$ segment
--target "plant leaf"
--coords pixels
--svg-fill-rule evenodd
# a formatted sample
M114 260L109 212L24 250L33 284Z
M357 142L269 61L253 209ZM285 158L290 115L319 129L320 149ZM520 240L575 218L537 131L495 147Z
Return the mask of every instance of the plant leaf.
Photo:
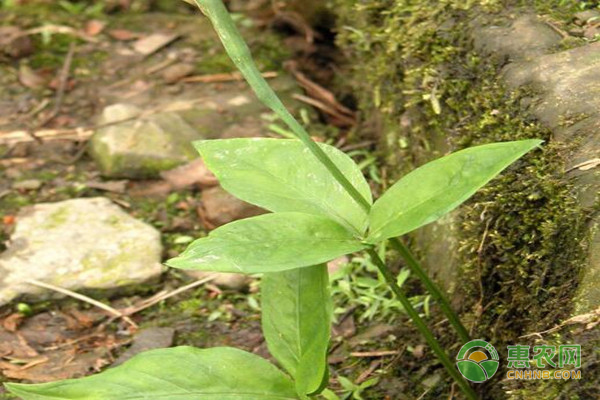
M249 274L281 271L322 263L342 255L364 249L366 245L355 239L351 233L339 224L325 217L293 212L284 212L280 213L267 214L230 223L211 232L209 236L192 242L182 254L166 262L167 265L175 268L244 273Z
M301 142L297 140L258 138L244 138L240 139L213 140L194 142L194 146L199 151L210 170L216 175L224 189L243 200L274 212L292 211L327 216L357 233L364 233L367 226L367 213L353 199ZM368 201L372 203L370 188L359 168L350 157L334 147L320 143L320 147L347 178Z
M369 217L371 229L367 241L371 243L376 243L391 237L400 236L435 220L457 207L508 166L533 148L540 145L543 141L534 139L520 141L496 143L468 148L433 161L409 173L392 186L373 206Z
M34 385L16 384L5 384L9 391L25 400L45 400L52 399L75 400L107 400L111 399L128 400L138 399L185 400L261 400L268 399L277 400L298 399L292 381L282 372L267 361L255 355L237 349L223 347L219 348L201 349L183 346L174 348L153 350L138 355L122 365L89 377Z
M330 336L331 316L331 300L329 292L329 279L326 265L322 264L288 271L264 274L261 285L262 299L262 328L270 352L294 378L298 394L302 396L318 391L327 373L327 353Z

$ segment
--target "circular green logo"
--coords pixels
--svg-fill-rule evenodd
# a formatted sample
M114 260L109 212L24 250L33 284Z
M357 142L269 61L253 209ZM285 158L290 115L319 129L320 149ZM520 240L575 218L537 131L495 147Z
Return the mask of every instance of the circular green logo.
M457 356L457 366L462 375L469 381L479 383L484 382L492 378L498 369L499 365L499 359L497 351L492 345L485 341L481 340L472 340L464 345L460 350Z

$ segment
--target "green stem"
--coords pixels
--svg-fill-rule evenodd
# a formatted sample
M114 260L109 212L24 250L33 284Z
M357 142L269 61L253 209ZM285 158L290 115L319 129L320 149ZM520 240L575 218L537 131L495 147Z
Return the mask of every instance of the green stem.
M263 77L253 61L249 48L238 31L227 10L221 0L194 0L201 10L211 21L226 51L255 93L259 100L279 116L298 138L328 170L336 180L363 209L369 213L371 205L350 182L290 113ZM378 256L379 268L394 292L404 306L410 316L449 372L465 392L470 399L476 399L476 395L457 372L427 327L413 308L397 284L391 272ZM399 252L414 272L424 283L427 288L440 303L443 311L464 341L469 341L466 331L444 297L434 284L427 276L422 268L407 249Z
M411 270L423 283L428 291L437 301L440 307L458 334L461 340L465 343L471 341L470 336L457 315L452 308L448 300L433 281L429 277L407 246L398 238L394 238L389 240L392 245L405 261Z
M290 113L270 86L263 77L255 64L248 47L238 30L224 5L222 0L195 0L200 9L211 21L226 51L236 66L240 71L255 93L260 101L277 114L299 139L328 170L336 180L363 209L368 213L370 209L370 204L347 179L339 169L328 157L324 152Z
M413 307L411 303L401 287L397 285L396 281L394 276L373 248L367 250L372 260L376 265L392 289L413 322L450 375L459 386L468 399L475 400L479 398L473 390L458 372L455 366L451 361L422 319Z
M292 131L322 164L327 168L337 181L366 212L370 212L370 204L346 178L336 166L290 113L263 77L253 61L249 48L238 31L228 12L221 0L195 0L198 5L211 21L227 52L260 100L278 115L288 126ZM392 243L414 273L424 284L427 289L439 303L443 312L457 332L463 342L468 342L470 338L467 332L445 297L427 275L424 270L406 247L400 242L392 239Z

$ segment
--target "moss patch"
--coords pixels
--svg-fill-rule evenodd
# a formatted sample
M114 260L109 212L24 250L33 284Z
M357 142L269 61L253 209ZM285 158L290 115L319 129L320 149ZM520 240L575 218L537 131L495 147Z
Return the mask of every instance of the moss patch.
M523 111L522 103L532 94L526 92L510 93L497 84L498 67L471 51L470 23L475 17L496 19L508 4L496 1L448 2L394 0L374 0L359 3L345 0L335 0L335 9L342 12L338 22L338 44L347 53L351 75L355 77L348 85L356 97L366 123L361 133L378 135L383 148L382 155L390 167L389 176L394 177L447 151L490 142L535 138L550 139L550 133ZM466 300L463 318L477 336L488 338L499 349L518 342L521 335L546 329L568 317L585 251L585 214L577 205L572 189L563 178L563 161L560 155L566 151L558 144L551 143L525 157L483 189L462 208L460 215L460 241L459 252L462 278L459 290ZM567 21L578 8L574 1L557 7L556 2L537 1L537 10L552 10L552 16ZM494 384L486 388L489 398L505 398L512 388ZM552 382L546 398L552 398L552 391L560 392L562 383ZM508 2L517 8L521 2ZM530 3L528 12L536 11Z

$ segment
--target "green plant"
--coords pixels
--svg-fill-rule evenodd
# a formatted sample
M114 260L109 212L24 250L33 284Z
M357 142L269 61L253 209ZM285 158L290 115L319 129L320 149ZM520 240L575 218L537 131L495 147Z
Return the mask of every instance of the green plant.
M331 288L331 294L335 304L334 315L345 314L351 309L356 309L359 324L377 318L382 321L389 322L393 321L400 313L405 314L403 306L395 297L385 279L376 266L367 255L360 254L353 257L330 276ZM423 307L423 313L427 316L429 312L430 295L416 295L409 299L414 308L418 309ZM411 271L407 268L402 268L397 277L397 283L401 288L409 277ZM380 256L386 252L379 251Z
M315 143L288 111L257 70L248 49L220 0L195 0L203 12L210 18L228 53L261 100L277 114L300 140L255 138L202 141L194 144L225 190L239 198L273 212L230 223L191 243L181 255L166 262L170 267L251 274L263 273L262 314L263 329L269 350L286 372L280 370L260 357L232 348L199 349L184 347L151 351L137 356L121 366L87 378L35 385L7 384L9 390L27 400L58 398L66 399L163 398L231 400L236 399L306 399L322 393L328 381L327 352L330 333L331 305L327 272L324 263L339 256L364 250L448 372L470 400L478 397L464 380L416 311L394 276L374 248L389 239L440 305L461 338L468 336L447 301L405 246L393 238L403 235L435 220L458 206L510 164L542 142L536 139L485 145L466 149L431 162L407 174L373 203L369 186L360 169L350 157L330 145ZM355 398L359 398L361 389L352 391Z
M68 13L72 15L82 15L93 16L97 17L102 15L104 10L105 5L101 2L91 5L84 2L76 2L65 0L59 0L58 3L59 6Z
M363 392L367 389L377 384L379 380L378 378L371 378L359 384L357 384L346 378L340 375L337 379L339 383L342 387L341 393L337 394L330 390L324 390L321 396L328 400L346 400L350 399L359 400L365 400L362 396Z

